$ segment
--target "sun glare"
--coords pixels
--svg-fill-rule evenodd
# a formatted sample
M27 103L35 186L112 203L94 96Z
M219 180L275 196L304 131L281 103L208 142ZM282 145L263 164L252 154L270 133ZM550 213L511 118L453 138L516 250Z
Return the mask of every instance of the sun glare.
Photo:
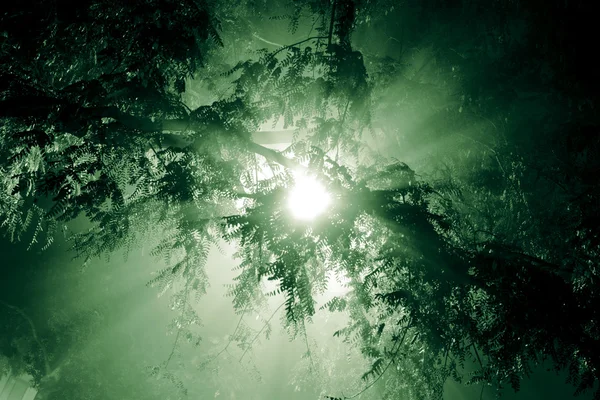
M296 219L307 221L312 220L324 212L331 202L331 196L326 190L324 186L313 177L297 172L294 176L294 186L289 195L288 207Z

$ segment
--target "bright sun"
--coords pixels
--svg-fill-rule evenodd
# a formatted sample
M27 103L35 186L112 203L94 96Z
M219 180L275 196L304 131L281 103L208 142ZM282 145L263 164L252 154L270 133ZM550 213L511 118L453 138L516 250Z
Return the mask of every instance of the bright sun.
M313 177L300 173L294 173L294 186L291 190L289 196L288 206L295 218L306 221L311 220L324 212L331 202L331 196L326 190L324 186Z

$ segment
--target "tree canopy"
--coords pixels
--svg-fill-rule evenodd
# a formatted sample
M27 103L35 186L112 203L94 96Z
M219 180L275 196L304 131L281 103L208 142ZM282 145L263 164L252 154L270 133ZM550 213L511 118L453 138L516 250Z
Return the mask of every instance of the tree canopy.
M229 291L236 311L262 310L270 297L281 296L285 327L293 337L305 335L307 322L323 311L344 311L350 319L346 327L331 334L355 344L372 366L362 375L365 390L388 374L386 395L423 399L440 398L446 379L517 389L533 367L549 359L558 370L566 369L577 394L597 389L600 376L598 270L600 235L597 228L599 191L596 181L600 146L595 111L597 77L571 28L587 14L584 6L497 1L485 12L487 2L342 0L265 3L185 0L79 1L17 1L0 7L0 224L8 239L46 250L63 231L83 260L134 247L143 240L154 243L153 254L170 264L149 283L175 297L177 336L195 342L199 317L192 304L210 283L204 270L209 249L225 240L238 246L238 275ZM311 221L296 220L288 210L289 193L300 173L318 180L333 199L324 214ZM39 385L53 373L43 342L24 328L32 343L20 350L9 340L0 341L0 349L11 361L11 369L29 371ZM277 44L255 28L284 21L294 41ZM332 278L345 280L348 291L321 304L315 299L327 292ZM283 151L268 146L265 134L290 136ZM0 297L6 312L26 322L27 315ZM357 394L325 393L329 399L353 398ZM86 223L87 229L69 229L73 220ZM441 137L448 142L444 151L434 145ZM426 115L427 124L417 121L417 114Z

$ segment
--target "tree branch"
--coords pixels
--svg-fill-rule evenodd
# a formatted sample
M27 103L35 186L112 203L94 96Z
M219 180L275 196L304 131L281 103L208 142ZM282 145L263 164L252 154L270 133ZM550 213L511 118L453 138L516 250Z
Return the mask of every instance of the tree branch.
M253 36L261 41L270 45L276 46L279 47L285 47L285 45L273 42L263 38L260 36L255 32L251 34Z
M326 36L314 36L308 38L289 45L284 46L272 53L270 56L273 57L282 51L296 46L311 40L325 39L329 38Z
M472 343L471 342L471 347L472 347L474 351L479 364L482 369L484 368L478 351L474 344Z
M227 351L229 346L230 346L234 339L245 315L245 313L250 309L245 309L242 313L234 330L226 346L213 357L201 365L200 368L202 368L209 364L218 358L222 353Z
M316 371L312 357L312 354L309 345L308 338L306 330L306 326L304 320L302 321L303 329L303 334L307 351L307 354L309 358L310 363L310 367L311 373L315 373Z
M335 11L337 0L333 0L332 8L331 12L330 21L330 25L328 37L328 47L330 47L332 43L333 31L334 25Z
M195 129L194 122L188 118L180 119L165 120L160 122L154 122L146 118L134 116L121 111L116 107L94 107L92 108L83 108L81 112L93 117L112 118L129 128L145 132L183 132ZM293 160L284 156L279 152L273 150L247 139L248 150L264 157L268 160L279 164L287 168L294 169L305 168ZM177 142L182 145L191 144L179 137ZM293 46L297 44L315 38L310 38L289 46Z
M399 352L400 349L405 339L409 329L413 326L410 322L405 328L403 335L398 342L396 347L389 362L381 373L367 386L357 393L351 396L347 397L345 395L344 399L351 399L356 397L360 395L370 388L383 376L390 366L395 360L395 358Z
M239 362L241 362L247 352L260 335L262 332L272 319L279 310L285 303L286 302L282 302L277 308L265 323L258 333L255 336L243 353L239 360Z
M175 340L173 344L172 349L166 361L165 366L165 370L167 369L170 362L175 352L180 336L181 330L183 329L182 324L178 328ZM180 318L184 319L183 318L188 302L189 285L189 281L186 285L184 296L184 301L181 313L180 314Z
M287 168L292 169L305 169L302 165L282 155L281 153L258 144L249 140L248 141L248 150L253 152L262 156L268 160L279 164Z
M79 113L90 117L103 118L112 118L129 128L146 132L153 132L161 130L161 124L153 122L149 119L130 115L120 110L115 106L109 106L107 107L94 107L82 108Z

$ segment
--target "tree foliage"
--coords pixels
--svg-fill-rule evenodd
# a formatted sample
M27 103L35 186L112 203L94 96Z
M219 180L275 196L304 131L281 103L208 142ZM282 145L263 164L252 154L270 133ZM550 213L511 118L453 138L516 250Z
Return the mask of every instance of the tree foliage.
M531 43L517 36L513 2L494 6L506 12L492 22L496 40L470 43L477 55L444 40L445 28L479 14L476 6L463 5L462 16L445 17L433 12L425 36L439 40L428 53L441 66L424 78L428 60L417 71L396 60L357 50L352 35L355 30L394 11L390 3L346 0L294 2L286 18L293 33L306 13L317 27L303 40L272 50L260 50L234 64L211 67L223 46L220 17L233 6L201 1L139 1L119 4L97 0L72 5L56 0L2 6L0 17L0 119L0 223L9 238L48 248L67 222L83 217L91 228L70 235L75 252L86 259L133 246L143 235L154 237L154 253L170 265L149 282L163 292L173 287L175 346L165 365L151 370L181 386L167 368L181 337L198 343L192 294L202 294L209 283L204 270L209 249L223 239L238 245L239 273L229 292L237 313L264 308L266 297L282 294L286 325L292 336L306 334L305 324L320 310L347 312L350 324L334 334L357 346L372 366L362 376L366 389L393 371L396 380L385 379L388 389L420 400L440 397L445 379L463 380L465 363L476 363L476 371L464 380L519 389L521 379L544 359L551 359L557 369L566 369L578 393L595 387L600 366L597 339L598 190L589 176L597 172L597 126L585 126L574 117L563 125L557 116L552 137L560 144L528 161L524 155L531 145L497 132L496 144L469 138L483 150L470 160L470 148L458 150L446 160L437 160L426 179L402 161L377 162L366 150L367 134L400 135L393 118L381 119L390 110L420 107L408 97L413 92L424 93L433 116L445 120L444 128L460 132L465 122L483 118L493 127L525 124L511 113L528 95L519 85L511 94L504 80L509 75L522 82L543 69L566 74L570 68L543 52L544 61L520 70L516 63ZM298 167L322 181L335 200L325 216L307 225L294 220L286 210L288 191ZM232 89L216 101L190 109L181 99L190 78L204 75L225 80ZM282 119L285 128L295 128L295 142L282 153L253 142L252 138L261 125ZM13 369L25 368L40 382L47 373L38 348L4 344L15 355ZM537 84L552 86L547 98L577 97L579 111L593 100L572 92L549 75ZM330 276L347 277L349 292L320 306L315 299L327 291ZM392 104L385 100L394 79L406 90L407 98ZM457 80L461 96L450 97L449 76ZM498 68L488 68L501 54L509 61ZM276 290L264 293L264 281L275 282ZM401 52L415 43L410 37L402 40ZM437 96L453 100L439 105L432 100Z

